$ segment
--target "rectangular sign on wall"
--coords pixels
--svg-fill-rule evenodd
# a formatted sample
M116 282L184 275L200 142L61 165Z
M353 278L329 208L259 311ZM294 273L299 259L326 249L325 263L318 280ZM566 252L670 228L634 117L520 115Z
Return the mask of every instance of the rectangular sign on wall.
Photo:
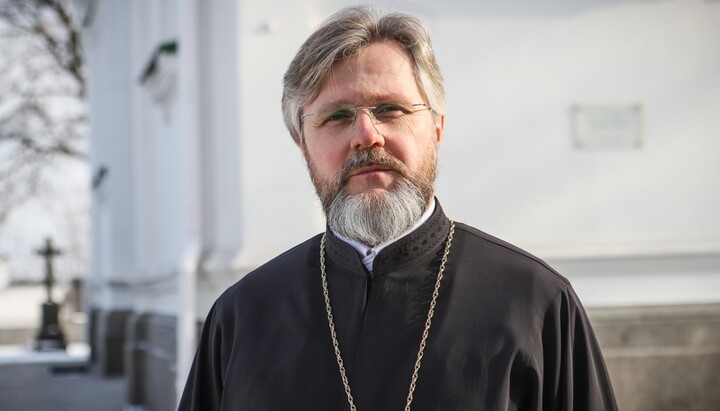
M592 105L577 104L572 107L572 117L575 146L580 149L625 149L640 148L643 142L642 133L642 106L638 104Z

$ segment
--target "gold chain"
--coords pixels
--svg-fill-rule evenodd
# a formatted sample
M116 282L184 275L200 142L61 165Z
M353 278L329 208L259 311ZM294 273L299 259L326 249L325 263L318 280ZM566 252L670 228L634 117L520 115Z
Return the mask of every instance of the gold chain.
M415 390L423 356L436 306L438 295L454 233L454 222L450 220L450 229L438 272L434 289L424 329L422 335L406 402L405 411L410 411L411 404L413 400L413 394ZM326 311L334 350L340 374L351 411L357 411L354 403L344 365L341 355L333 318L328 289L325 262L325 247L326 235L323 235L320 246L320 262L322 285Z

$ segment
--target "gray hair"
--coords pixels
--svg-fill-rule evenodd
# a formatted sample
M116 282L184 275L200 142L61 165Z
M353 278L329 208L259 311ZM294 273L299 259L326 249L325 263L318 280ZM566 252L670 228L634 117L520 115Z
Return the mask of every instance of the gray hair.
M435 113L444 113L445 103L443 79L433 51L428 31L417 18L403 13L393 13L382 16L368 7L358 6L343 9L329 17L303 44L285 72L282 100L282 107L285 124L294 140L299 144L301 135L301 112L303 107L313 101L318 95L326 77L335 62L350 58L372 43L384 41L394 41L401 45L410 55L418 87Z

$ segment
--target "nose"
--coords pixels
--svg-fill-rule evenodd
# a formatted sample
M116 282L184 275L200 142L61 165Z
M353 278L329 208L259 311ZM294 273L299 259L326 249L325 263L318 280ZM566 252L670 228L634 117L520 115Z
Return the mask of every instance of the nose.
M351 145L354 150L362 150L374 147L383 147L385 142L384 137L379 131L376 125L376 122L372 113L369 109L365 108L357 110L355 118L350 130L352 134Z

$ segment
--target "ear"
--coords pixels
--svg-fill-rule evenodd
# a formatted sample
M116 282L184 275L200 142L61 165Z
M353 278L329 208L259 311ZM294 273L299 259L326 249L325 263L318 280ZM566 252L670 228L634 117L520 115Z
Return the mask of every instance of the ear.
M443 137L445 122L445 114L441 114L436 117L435 128L436 133L435 140L438 146L441 142Z

